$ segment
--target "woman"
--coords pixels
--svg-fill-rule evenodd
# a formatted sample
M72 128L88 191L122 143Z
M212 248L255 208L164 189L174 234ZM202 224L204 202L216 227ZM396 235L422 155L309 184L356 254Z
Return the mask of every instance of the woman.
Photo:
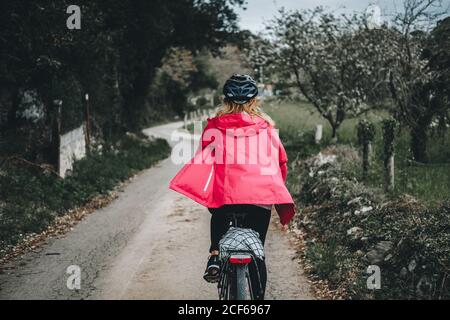
M195 157L179 171L170 184L170 188L187 196L208 208L211 214L211 238L210 255L204 277L209 282L216 282L220 271L219 250L219 241L229 228L229 221L226 214L229 210L247 212L246 227L257 231L262 242L264 244L270 220L272 205L275 205L283 230L295 214L294 202L285 185L287 170L287 158L285 150L274 128L274 121L260 109L257 98L258 92L257 84L250 76L235 74L224 85L223 92L225 96L223 105L214 118L209 118L201 138L201 143ZM263 270L263 287L265 287L266 270Z

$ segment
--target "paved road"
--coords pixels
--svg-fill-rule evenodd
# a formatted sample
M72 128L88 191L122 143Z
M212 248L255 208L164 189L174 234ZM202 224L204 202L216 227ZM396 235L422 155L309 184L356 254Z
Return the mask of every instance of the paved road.
M48 239L46 245L21 257L5 267L0 275L0 299L217 299L216 286L205 283L201 277L206 263L209 237L209 212L203 207L167 188L169 181L181 167L168 158L157 165L139 174L110 205L91 214L82 221L63 237ZM278 231L275 214L267 239L267 255L269 271L267 299L312 299L308 284L297 262L291 259L295 254L286 235ZM147 129L144 133L169 139L173 132L183 124L178 122ZM69 290L66 285L68 277L67 268L73 265L79 266L81 271L81 289ZM184 143L193 143L188 134L184 134Z

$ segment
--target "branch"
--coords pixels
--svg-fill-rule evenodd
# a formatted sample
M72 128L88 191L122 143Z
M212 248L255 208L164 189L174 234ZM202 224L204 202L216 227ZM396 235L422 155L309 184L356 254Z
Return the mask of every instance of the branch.
M0 167L1 168L7 164L7 163L11 163L15 165L21 164L39 171L40 172L49 172L53 175L59 178L60 178L59 174L54 170L53 166L46 164L40 164L40 165L29 161L18 156L11 156L4 160Z
M297 68L294 67L294 72L296 79L297 84L299 88L302 93L316 108L321 115L324 115L324 111L319 104L318 104L316 99L314 99L310 96L303 83L301 82L299 73L297 69Z

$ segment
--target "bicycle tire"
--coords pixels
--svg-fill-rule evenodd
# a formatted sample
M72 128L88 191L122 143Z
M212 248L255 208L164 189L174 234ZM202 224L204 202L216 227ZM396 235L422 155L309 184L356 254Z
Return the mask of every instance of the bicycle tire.
M236 285L235 289L235 299L238 300L246 300L250 297L249 291L248 270L247 265L236 265L235 268L236 273L235 280Z
M254 274L253 276L256 281L252 281L249 265L232 265L226 259L223 264L218 283L218 292L220 300L261 300L261 280L258 266L255 260L251 263L254 264ZM261 262L265 264L265 261Z

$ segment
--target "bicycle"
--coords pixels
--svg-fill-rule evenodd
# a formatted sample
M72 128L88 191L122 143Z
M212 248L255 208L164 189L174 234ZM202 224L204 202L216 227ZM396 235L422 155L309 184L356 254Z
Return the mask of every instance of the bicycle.
M247 213L228 213L231 221L229 229L220 242L221 269L219 277L218 286L219 299L224 300L258 300L263 299L264 295L261 273L263 267L265 273L265 264L263 246L256 231L244 228L242 223Z

